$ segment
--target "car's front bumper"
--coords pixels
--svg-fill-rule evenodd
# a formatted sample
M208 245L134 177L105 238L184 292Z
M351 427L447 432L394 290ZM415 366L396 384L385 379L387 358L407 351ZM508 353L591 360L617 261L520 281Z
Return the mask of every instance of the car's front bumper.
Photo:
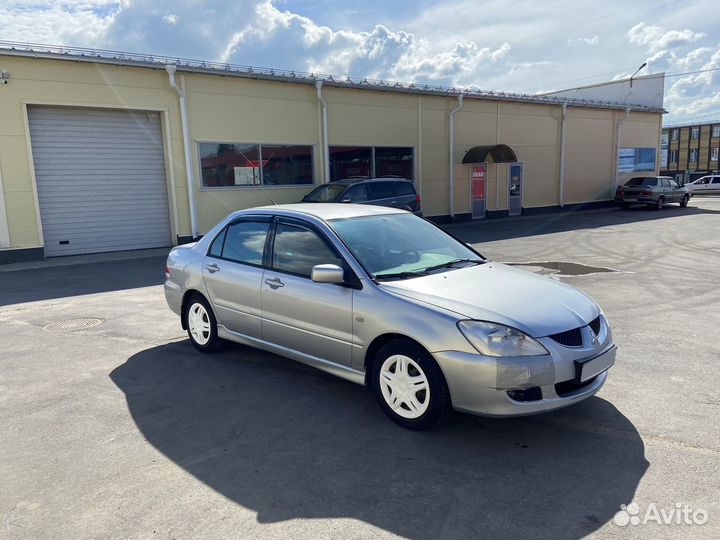
M595 342L584 347L565 347L549 338L538 339L551 354L542 356L513 358L499 358L461 351L443 351L433 353L445 376L450 392L454 408L461 411L486 416L520 416L550 411L574 404L597 393L606 381L608 369L615 363L616 349L607 323L603 320L603 328ZM511 391L529 391L531 398L527 395L514 399L510 396ZM583 378L579 379L581 369L585 369ZM590 339L585 343L591 343L593 334L587 334ZM587 326L583 331L590 332Z

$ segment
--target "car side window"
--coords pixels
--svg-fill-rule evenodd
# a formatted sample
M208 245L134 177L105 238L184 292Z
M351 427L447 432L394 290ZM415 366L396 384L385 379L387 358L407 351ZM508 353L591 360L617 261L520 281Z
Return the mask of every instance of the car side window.
M670 186L670 184L668 180L663 178L662 181L662 187L665 188L669 188Z
M349 198L352 203L366 202L368 199L367 187L366 184L361 184L352 187L347 191L342 199Z
M720 184L720 177L714 177L712 181L712 184Z
M269 222L248 221L241 221L232 224L228 227L222 251L222 258L237 262L255 265L261 265L263 261L264 246L270 225Z
M327 264L333 264L343 267L343 263L339 256L314 232L304 226L280 222L277 226L274 239L273 258L273 268L277 270L295 274L310 278L314 265Z
M669 179L670 187L674 189L679 189L680 186L679 186L675 180L670 180Z
M406 196L410 196L415 195L415 190L412 184L408 182L395 182L391 184L393 189L395 197Z
M702 178L696 183L699 184L708 184L710 180L709 176L704 178Z
M208 255L215 257L221 257L224 242L227 231L227 227L225 227L215 238L212 243L209 251Z
M394 196L389 182L373 182L365 185L369 186L368 187L369 200L375 200L391 198Z

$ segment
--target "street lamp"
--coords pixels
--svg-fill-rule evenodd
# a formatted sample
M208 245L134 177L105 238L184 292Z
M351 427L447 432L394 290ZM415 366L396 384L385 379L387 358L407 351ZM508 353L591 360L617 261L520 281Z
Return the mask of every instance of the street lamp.
M633 77L644 68L647 66L647 62L643 62L635 72L631 76L629 80L630 80L630 88L632 88L633 81Z

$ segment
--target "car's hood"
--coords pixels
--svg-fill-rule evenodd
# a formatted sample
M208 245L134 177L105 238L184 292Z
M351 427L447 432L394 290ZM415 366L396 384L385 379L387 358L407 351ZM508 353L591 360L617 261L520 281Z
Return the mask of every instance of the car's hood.
M469 319L490 321L508 325L521 330L534 337L542 337L586 325L600 314L598 306L586 295L573 287L544 276L491 261L485 264L399 281L380 282L381 288L389 292L449 310Z

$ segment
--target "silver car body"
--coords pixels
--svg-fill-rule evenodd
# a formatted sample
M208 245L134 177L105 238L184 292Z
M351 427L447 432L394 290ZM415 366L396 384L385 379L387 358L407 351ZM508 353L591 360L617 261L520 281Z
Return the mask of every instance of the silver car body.
M407 336L422 345L437 361L447 382L454 409L481 415L516 416L548 411L569 405L594 395L605 382L608 368L614 363L616 350L609 326L599 307L585 294L564 283L520 269L493 262L400 281L374 282L329 225L332 219L399 213L404 211L374 206L338 204L297 204L255 208L232 213L196 243L175 247L168 256L169 276L164 285L167 303L180 316L187 293L197 291L209 300L218 321L218 335L222 338L273 352L310 365L360 384L366 384L366 365L376 345L390 335ZM284 216L304 221L326 236L359 279L355 288L323 283L273 270L215 259L209 261L206 255L213 239L227 224L243 216ZM457 328L459 320L489 321L513 327L536 339L549 351L549 355L515 358L482 356ZM549 336L571 330L581 332L583 345L568 348ZM533 401L511 400L508 390L541 388L543 398ZM588 325L593 320L600 326L597 335ZM578 372L582 364L586 380L580 380ZM271 286L280 279L284 286Z

